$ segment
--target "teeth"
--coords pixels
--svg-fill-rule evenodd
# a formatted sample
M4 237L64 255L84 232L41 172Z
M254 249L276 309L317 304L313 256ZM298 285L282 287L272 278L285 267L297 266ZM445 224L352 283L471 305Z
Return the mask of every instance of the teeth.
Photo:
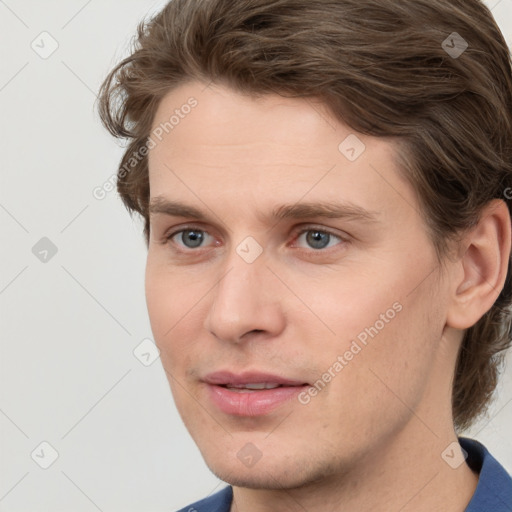
M227 386L228 388L239 389L262 390L263 389L273 389L278 387L281 385L274 383L248 383L246 384L239 384L241 385L229 384Z

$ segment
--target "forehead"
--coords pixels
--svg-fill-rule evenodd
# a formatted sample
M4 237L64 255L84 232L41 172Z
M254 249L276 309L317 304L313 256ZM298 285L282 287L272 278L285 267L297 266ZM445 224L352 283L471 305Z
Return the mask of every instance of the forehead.
M318 158L325 147L327 132L340 131L341 127L330 117L325 106L316 100L285 98L275 94L258 97L240 94L226 87L192 82L181 86L167 94L160 103L153 124L153 132L160 130L163 143L170 138L173 142L167 147L177 151L193 144L198 149L194 156L201 156L203 152L221 154L229 150L234 158L241 153L248 156L257 156L257 162L263 158L285 154L290 158L296 155L295 160ZM191 103L195 105L190 108L186 106ZM173 118L170 127L168 121Z
M399 206L410 209L411 205L398 204L400 195L406 195L408 203L415 202L411 188L398 174L394 156L397 146L390 140L360 135L331 116L327 108L318 101L302 98L285 98L278 95L267 95L258 98L240 94L226 87L192 82L181 86L167 94L160 103L152 126L152 137L155 143L149 154L149 165L151 197L162 196L177 199L186 196L197 205L199 198L212 199L221 195L226 201L225 207L232 203L239 207L242 199L246 201L245 206L258 203L260 208L272 208L277 200L282 203L296 202L302 197L311 201L322 199L332 202L339 200L356 204L369 210L378 207L395 209Z

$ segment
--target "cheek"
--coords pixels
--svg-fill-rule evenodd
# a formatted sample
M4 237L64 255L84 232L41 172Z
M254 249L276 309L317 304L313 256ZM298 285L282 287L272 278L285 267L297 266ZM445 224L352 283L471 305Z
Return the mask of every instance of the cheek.
M166 370L171 371L187 368L188 364L185 359L191 357L190 352L186 347L190 347L192 339L197 338L202 325L198 315L201 298L208 292L207 287L201 288L199 282L194 283L187 279L186 275L178 269L171 271L163 266L157 264L148 256L145 281L146 302L151 326L155 342L161 352L161 358Z
M399 270L382 268L377 273L352 272L335 282L317 283L314 289L307 283L308 279L304 277L305 292L312 310L331 330L321 343L322 351L314 354L321 373L330 371L341 376L333 387L357 388L369 382L375 382L378 388L385 390L386 384L401 389L405 388L407 382L421 382L427 378L444 323L442 315L442 304L438 304L433 291L434 277L425 280L425 262L417 266L405 263ZM321 327L321 323L312 317L311 322L316 322Z
M372 311L370 315L365 315L366 325L362 328L355 326L357 333L351 337L361 349L346 366L340 374L341 378L336 382L333 395L344 396L347 400L344 414L352 415L353 424L359 424L359 428L369 430L378 429L381 423L392 425L405 419L408 415L409 408L415 409L422 399L424 393L430 382L435 364L435 356L441 333L442 318L432 307L428 294L420 294L413 297L401 296L399 300L399 311L386 323L378 318L389 304L375 299L366 305L366 311ZM344 350L350 348L345 345Z
M312 282L310 275L302 277L300 282L296 279L297 289L301 291L301 295L307 298L307 303L312 314L308 315L312 326L316 324L321 328L323 323L330 331L330 336L326 338L327 345L334 345L337 350L348 346L352 340L358 339L362 342L386 331L391 324L395 323L401 313L403 296L401 292L401 285L392 278L387 283L381 274L373 275L367 271L356 271L341 269L335 276L329 275L323 277Z
M193 339L200 339L200 323L197 304L201 297L193 287L187 286L187 281L176 272L171 272L163 266L157 266L148 258L145 286L146 290L146 299L150 322L155 342L160 351L160 360L170 386L171 392L178 411L183 420L187 422L189 417L198 418L197 402L193 397L194 389L187 387L187 371L193 367L198 358L194 346Z

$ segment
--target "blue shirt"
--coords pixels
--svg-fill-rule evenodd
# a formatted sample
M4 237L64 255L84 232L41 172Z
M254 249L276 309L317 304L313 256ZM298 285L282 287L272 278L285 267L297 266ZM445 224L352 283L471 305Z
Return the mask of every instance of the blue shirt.
M479 474L479 479L476 490L465 512L512 512L512 480L506 471L492 456L483 445L474 440L463 438L458 438L462 448L468 453L467 462L471 469ZM177 512L229 512L233 496L232 487L229 486L211 496L182 509Z

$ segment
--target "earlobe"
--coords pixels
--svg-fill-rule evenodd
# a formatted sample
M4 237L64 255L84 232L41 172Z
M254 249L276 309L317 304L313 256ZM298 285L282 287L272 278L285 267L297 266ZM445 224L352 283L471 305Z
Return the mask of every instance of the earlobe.
M463 242L466 249L457 263L459 270L453 284L453 293L447 317L447 326L459 329L467 329L473 326L492 306L498 297L504 285L507 273L511 249L511 220L509 211L505 202L501 200L493 200L483 209L479 222L466 235Z

